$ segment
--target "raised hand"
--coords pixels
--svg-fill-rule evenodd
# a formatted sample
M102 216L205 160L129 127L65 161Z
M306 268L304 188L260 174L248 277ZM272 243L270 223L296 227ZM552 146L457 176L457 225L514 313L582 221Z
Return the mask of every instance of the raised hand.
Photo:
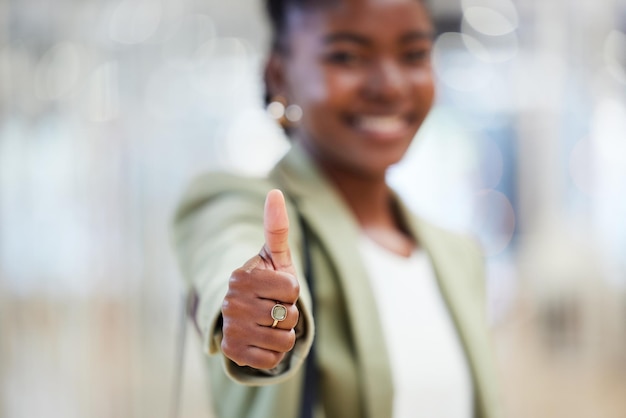
M230 359L240 366L248 366L258 369L271 369L277 366L294 346L296 338L294 328L298 321L299 313L295 304L299 296L299 285L295 272L288 243L289 222L283 195L279 190L272 190L267 195L264 212L264 226L265 242L259 254L254 256L241 267L233 272L229 281L229 287L222 306L223 328L222 352Z

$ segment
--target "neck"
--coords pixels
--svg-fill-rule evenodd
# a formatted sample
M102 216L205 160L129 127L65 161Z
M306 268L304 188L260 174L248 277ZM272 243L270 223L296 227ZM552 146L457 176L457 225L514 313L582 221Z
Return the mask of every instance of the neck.
M394 205L390 189L386 183L384 174L379 177L368 177L354 173L342 171L319 165L324 173L347 203L358 222L363 233L382 246L402 256L408 257L415 247L415 242L399 215Z
M370 174L335 166L326 162L317 160L316 163L321 170L346 202L363 229L373 228L396 229L398 224L396 214L393 208L391 191L386 182L385 172Z
M385 172L377 173L365 173L360 171L339 166L316 156L311 150L306 150L317 166L338 192L349 207L364 233L380 245L403 256L409 256L416 244L414 240L400 216L392 198L392 193L386 182Z

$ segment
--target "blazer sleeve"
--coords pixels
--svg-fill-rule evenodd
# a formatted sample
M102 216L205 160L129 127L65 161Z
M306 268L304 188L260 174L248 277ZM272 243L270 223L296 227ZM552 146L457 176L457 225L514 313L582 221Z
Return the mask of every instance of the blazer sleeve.
M263 219L265 194L273 187L268 181L215 173L201 177L191 185L176 212L173 229L174 245L183 276L189 287L193 287L200 297L195 318L201 333L205 352L210 355L221 355L224 359L224 369L227 375L236 382L249 385L262 385L278 383L287 379L296 373L309 352L313 338L313 324L310 312L310 296L302 275L300 248L300 233L297 223L297 213L288 202L288 211L290 218L290 244L301 288L298 304L301 319L296 327L296 346L275 370L263 371L237 365L221 353L222 332L221 327L221 305L226 294L231 273L260 251L264 242Z

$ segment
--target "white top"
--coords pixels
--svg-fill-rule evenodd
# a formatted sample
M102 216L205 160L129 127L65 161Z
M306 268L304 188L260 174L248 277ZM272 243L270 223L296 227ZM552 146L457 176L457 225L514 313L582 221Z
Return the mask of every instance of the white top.
M393 418L423 417L436 418L471 418L473 414L473 392L470 371L458 334L439 289L429 258L423 250L416 250L407 259L380 246L364 235L360 242L360 249L376 298L390 358L394 387Z

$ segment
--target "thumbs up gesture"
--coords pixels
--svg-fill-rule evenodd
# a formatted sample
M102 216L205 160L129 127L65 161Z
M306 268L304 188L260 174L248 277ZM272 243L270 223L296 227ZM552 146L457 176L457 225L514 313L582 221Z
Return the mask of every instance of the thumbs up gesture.
M288 241L289 222L283 195L279 190L272 190L267 195L264 212L264 227L265 243L260 252L231 274L227 293L222 304L223 337L221 348L225 356L240 366L248 366L258 369L271 369L277 366L288 352L294 347L296 338L294 328L298 321L299 313L295 304L299 296L299 285L291 257Z

